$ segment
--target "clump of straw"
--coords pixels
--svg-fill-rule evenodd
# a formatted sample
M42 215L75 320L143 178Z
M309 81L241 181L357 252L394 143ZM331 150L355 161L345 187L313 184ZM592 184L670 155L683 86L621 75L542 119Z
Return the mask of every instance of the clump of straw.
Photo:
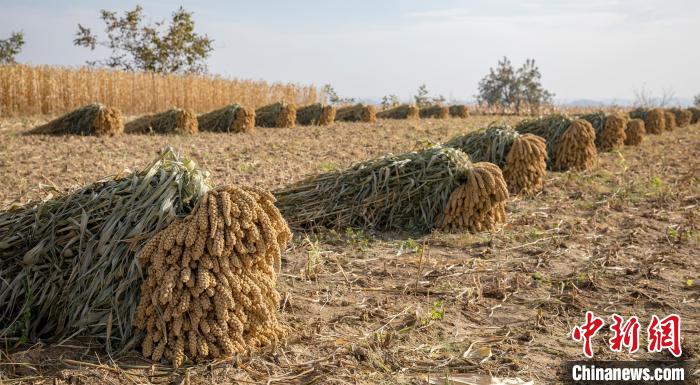
M503 170L503 174L511 192L516 193L532 194L541 190L544 184L544 178L546 173L547 157L547 151L544 139L531 134L521 134L506 125L498 124L491 124L488 128L458 136L445 143L445 146L458 149L468 154L471 160L475 162L489 162L497 165Z
M198 127L200 131L213 132L221 132L232 133L249 132L253 130L255 125L255 112L252 108L246 107L236 104L232 104L205 114L200 115L197 119L198 123Z
M168 134L183 135L196 134L198 131L198 123L195 114L190 110L175 108L164 112L145 116L129 122L125 126L125 132L136 134L148 134L152 133L159 134Z
M28 132L32 134L63 135L73 134L78 135L113 136L122 134L124 130L124 124L121 112L117 109L104 106L96 103L84 106L45 124L37 127Z
M298 109L296 118L299 125L319 125L323 126L331 124L335 121L337 109L333 106L327 105L323 105L320 103L315 103Z
M29 205L0 213L0 337L35 340L59 341L72 336L90 336L105 342L108 352L113 346L123 351L134 348L138 338L132 331L132 318L139 300L139 288L143 275L136 256L148 239L179 216L188 213L208 188L205 173L197 168L193 162L176 154L171 148L167 148L143 171L106 178L74 192L51 199L36 205Z
M515 130L521 133L529 133L544 138L547 144L548 159L548 165L550 169L557 171L570 170L587 170L596 163L597 153L595 142L595 131L589 122L581 119L572 119L559 113L543 117L523 120L515 126Z
M134 325L145 334L141 344L143 355L155 361L165 361L177 368L187 361L196 362L247 353L258 347L278 344L286 332L276 319L280 296L276 288L276 273L281 263L281 251L292 237L289 228L274 204L274 197L266 191L255 188L228 186L208 192L187 217L176 220L152 238L145 246L138 257L148 276L142 283L140 302L134 316Z
M336 115L336 121L353 122L361 122L372 123L376 122L376 116L377 112L374 106L362 104L358 104L344 107L338 109Z
M297 108L294 104L290 104L283 102L278 102L273 104L262 107L256 110L256 125L260 127L270 127L283 128L294 127L296 123Z
M449 113L451 117L456 118L467 118L469 115L468 109L466 105L452 105L450 106L449 107Z
M635 119L642 119L645 124L645 129L647 133L654 134L660 134L666 130L666 120L664 110L660 108L650 109L639 108L634 110L629 113L630 118Z
M663 114L664 112L665 127L666 131L673 131L677 126L675 115L673 112L669 111L664 111Z
M646 133L644 122L642 119L630 119L627 125L626 134L625 145L640 145Z
M377 113L377 118L388 119L419 119L419 109L415 105L403 104Z
M450 116L448 107L436 105L432 106L420 108L420 113L419 111L420 118L427 118L444 119Z
M626 134L625 131L627 124L627 117L621 114L606 114L601 112L579 116L580 118L590 122L595 131L596 138L595 142L597 149L604 152L610 151L621 148L624 144Z
M426 232L434 228L463 229L474 231L490 229L498 222L505 220L504 206L509 195L499 167L486 163L471 163L467 155L458 150L442 147L434 147L422 151L396 155L390 155L356 164L347 170L329 172L310 178L274 192L278 200L277 204L290 226L303 229L363 227L381 230L392 229Z

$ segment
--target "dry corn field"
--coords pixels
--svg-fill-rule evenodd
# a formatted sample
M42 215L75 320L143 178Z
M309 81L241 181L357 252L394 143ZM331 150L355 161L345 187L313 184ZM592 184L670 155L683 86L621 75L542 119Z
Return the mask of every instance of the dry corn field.
M119 109L125 114L133 115L159 112L176 106L202 113L236 102L242 105L255 108L281 100L302 105L311 104L317 100L317 89L313 86L273 83L257 80L234 80L211 76L183 75L163 75L151 73L115 71L96 68L63 68L52 66L2 65L0 69L0 117L27 116L42 114L54 115L66 113L87 104L97 102Z
M653 314L679 313L683 320L683 352L696 361L700 342L700 215L700 128L697 124L645 137L638 146L625 146L597 154L597 160L584 170L545 173L543 190L530 195L512 195L506 202L507 219L492 232L436 231L424 235L400 231L374 231L352 228L318 232L295 231L287 245L287 235L266 195L259 190L213 189L194 213L165 228L142 255L153 276L143 286L144 293L175 276L165 267L182 263L178 258L196 247L203 276L228 270L220 256L224 248L235 248L233 236L245 240L240 263L247 275L276 278L279 299L267 287L234 283L233 279L221 278L240 301L259 301L265 305L240 309L207 279L184 277L185 286L161 295L160 301L170 309L183 305L175 299L187 292L212 292L212 302L201 312L207 328L226 336L231 342L220 346L194 334L174 316L166 321L171 334L163 333L148 302L139 308L138 328L153 336L154 343L113 358L91 339L75 338L56 344L33 342L15 347L10 340L0 351L0 383L81 384L173 383L178 384L444 384L471 377L473 383L487 383L492 375L552 384L560 375L562 361L582 358L581 345L570 338L571 329L587 310L603 314L635 315L645 321ZM195 161L220 186L235 184L277 190L299 181L391 153L399 154L429 146L486 126L494 120L515 127L520 118L472 115L464 119L378 120L372 123L346 122L288 128L260 128L242 133L202 132L192 136L124 134L116 137L23 135L49 119L10 117L0 118L0 207L6 208L40 201L84 186L99 178L143 169L166 144ZM160 96L176 85L166 78L137 79L126 76L115 85L102 84L99 78L117 80L100 72L8 67L0 70L0 116L48 112L55 115L92 101L94 91L128 115L162 111L177 105L201 112L229 104L225 91L255 98L235 100L256 107L284 99L304 105L317 97L309 89L192 78L192 99L163 100L157 107L138 93L116 93L137 82L158 86ZM606 327L594 340L597 360L670 358L662 353L614 353L605 347L611 332ZM41 76L60 81L62 75L86 95L55 95ZM276 234L280 250L256 248L249 239L264 237L255 233L257 226ZM36 85L18 101L5 80L9 75ZM271 215L261 215L255 224L241 212L241 224L226 215L246 206ZM266 319L271 322L251 331L227 320L238 319ZM187 224L209 214L212 218L188 240ZM185 363L184 355L202 353L217 360ZM146 360L142 352L153 359L167 355L179 368ZM250 355L242 341L262 348ZM218 96L205 97L210 86L219 90ZM155 251L163 242L167 245L160 258ZM165 343L166 334L175 340L173 347ZM226 353L246 352L229 360ZM264 347L278 339L275 350ZM14 73L32 70L32 75Z

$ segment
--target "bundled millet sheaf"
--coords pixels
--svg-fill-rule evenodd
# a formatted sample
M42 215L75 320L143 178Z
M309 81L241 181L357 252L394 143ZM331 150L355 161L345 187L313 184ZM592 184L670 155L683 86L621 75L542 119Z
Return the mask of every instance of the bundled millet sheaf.
M664 111L664 113L665 127L666 131L672 131L677 127L675 115L673 112L668 111Z
M515 193L534 194L542 189L546 172L547 160L547 153L546 144L543 138L530 134L520 134L507 125L492 124L487 129L473 132L456 137L445 143L445 146L458 149L466 153L473 162L490 162L500 167L503 171L503 175L511 192Z
M421 118L427 118L444 119L450 116L448 107L442 106L432 106L420 108L419 114Z
M449 107L449 113L451 117L456 118L467 118L469 115L468 109L466 105L452 105L450 106Z
M191 110L175 108L164 112L145 116L129 122L125 126L125 132L135 134L147 134L151 133L162 134L172 134L181 135L196 134L198 131L198 124L196 116Z
M585 170L595 165L597 154L595 143L595 131L588 121L581 119L573 119L560 114L552 114L544 117L524 120L516 125L515 130L521 133L530 133L545 139L547 145L548 167L554 171L573 170Z
M258 188L227 186L209 192L202 198L189 216L176 220L150 240L139 255L139 259L146 272L146 278L141 287L141 299L134 316L134 326L145 333L141 346L143 355L155 361L167 361L177 368L186 361L195 362L246 353L259 347L279 344L286 332L276 319L280 296L276 288L276 272L280 268L281 251L292 237L289 228L274 204L275 198L268 192Z
M100 104L90 104L77 109L69 113L33 129L28 133L33 134L62 135L74 134L79 135L112 136L123 134L124 128L123 116L118 109L106 107Z
M221 132L232 133L249 132L253 130L255 126L255 110L251 108L242 106L237 104L233 104L201 115L197 118L199 131L208 132Z
M372 123L376 122L376 118L377 113L375 107L370 105L360 104L355 105L343 107L338 109L336 113L336 121L353 122L363 122Z
M277 128L281 128L294 127L296 124L297 109L295 105L282 102L278 102L273 104L262 107L256 110L256 125L260 127Z
M405 104L403 105L397 106L377 113L377 117L383 119L419 119L419 109L414 105Z
M626 134L625 145L640 145L646 133L644 122L642 119L630 119L627 125Z
M692 107L688 109L691 113L691 119L690 124L697 124L700 120L700 108L694 107Z
M308 105L297 110L297 123L301 125L328 125L334 122L335 120L337 110L336 107L328 105L323 105L320 103L315 103L317 104Z
M595 143L598 150L606 152L623 147L626 135L625 131L627 123L627 117L621 114L615 113L606 115L603 111L597 113L582 115L579 118L586 120L591 124L595 131L596 136Z
M136 347L139 340L132 327L132 318L139 300L139 288L144 277L136 256L148 239L179 216L188 214L208 188L206 173L198 169L193 162L177 155L167 147L148 167L141 171L104 179L74 192L56 197L44 202L16 208L0 213L0 337L27 337L29 341L55 342L74 336L87 336L105 343L107 351L116 352L126 351Z
M649 110L640 108L630 112L630 118L636 118L643 119L645 123L645 129L647 133L652 134L660 134L666 130L666 120L664 110L660 108L656 108Z
M505 220L505 204L508 197L508 191L500 169L491 163L471 163L467 155L456 149L438 146L421 151L397 155L389 155L356 164L348 169L325 173L299 182L274 192L279 209L292 227L303 229L360 227L381 230L403 230L427 232L434 228L461 229L475 232L494 228L497 223Z
M673 108L669 111L674 114L675 118L675 122L677 127L682 128L686 127L690 125L692 120L692 112L688 109Z

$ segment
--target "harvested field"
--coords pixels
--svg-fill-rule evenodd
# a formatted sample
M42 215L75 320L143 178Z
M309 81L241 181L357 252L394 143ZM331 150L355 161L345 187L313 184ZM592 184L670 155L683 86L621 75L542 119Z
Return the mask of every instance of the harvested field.
M254 383L426 383L428 378L444 384L446 376L518 377L546 384L558 377L562 360L582 358L581 345L571 340L571 325L580 324L586 309L606 318L613 312L638 316L645 327L651 315L678 313L683 319L683 351L695 360L700 342L700 306L697 207L700 203L700 128L694 126L646 138L640 145L600 154L598 162L585 172L547 173L545 189L534 198L513 198L508 204L508 222L498 232L477 234L437 232L425 235L401 232L369 232L358 229L295 235L291 246L283 251L278 286L281 295L279 321L289 328L286 344L275 351L174 370L165 365L153 365L138 353L112 358L82 340L70 340L61 346L37 344L3 348L0 378L47 384L130 384L150 381L197 384ZM121 173L123 168L142 169L167 142L195 160L220 185L238 183L276 189L305 178L393 152L402 153L444 141L467 130L485 127L494 117L473 116L465 120L381 121L375 124L337 123L327 127L286 128L238 134L235 141L226 133L202 133L190 137L172 136L124 135L116 137L22 135L31 128L46 121L0 120L0 206L39 200L56 191L65 192L106 175ZM666 359L662 353L612 353L603 346L610 333L606 328L594 340L597 359ZM505 117L506 123L517 124L516 118Z

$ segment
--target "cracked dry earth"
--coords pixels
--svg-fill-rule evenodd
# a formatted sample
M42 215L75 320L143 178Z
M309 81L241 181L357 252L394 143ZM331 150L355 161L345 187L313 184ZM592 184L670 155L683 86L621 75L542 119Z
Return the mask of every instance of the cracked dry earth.
M145 361L136 354L112 359L82 340L69 341L60 346L35 345L4 349L0 358L1 383L92 384L168 383L181 384L275 383L326 384L458 383L456 377L516 377L541 383L561 383L561 364L566 360L583 358L580 346L569 335L588 309L607 320L612 313L638 316L644 330L652 314L663 316L673 313L681 315L684 355L696 361L700 342L700 233L698 228L700 197L700 127L693 126L646 138L642 145L600 155L597 166L586 172L548 173L545 190L533 198L514 197L508 207L508 222L498 232L477 234L434 234L378 233L350 229L314 234L298 234L284 256L279 288L282 293L281 320L291 328L288 342L278 350L174 371ZM189 138L145 136L124 136L119 138L31 137L20 135L32 122L15 120L0 122L0 202L2 206L43 198L53 188L62 191L119 171L122 167L141 168L164 143L171 143L209 170L217 183L252 183L272 189L309 175L389 152L405 151L487 124L494 117L472 117L466 120L337 124L329 128L262 130L244 135L204 134ZM610 334L606 327L592 340L596 358L606 360L669 358L667 354L639 352L633 355L611 352L606 345Z

